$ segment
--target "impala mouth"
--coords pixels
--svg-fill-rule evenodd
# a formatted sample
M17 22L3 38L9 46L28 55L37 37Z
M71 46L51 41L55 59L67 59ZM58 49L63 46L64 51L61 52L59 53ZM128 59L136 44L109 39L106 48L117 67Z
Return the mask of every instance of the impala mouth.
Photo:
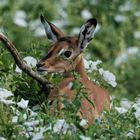
M59 69L57 68L55 69L42 67L37 67L37 71L41 73L47 72L48 73L62 73L67 72L63 69Z
M36 69L38 70L36 71L43 72L48 71L46 68L40 67Z

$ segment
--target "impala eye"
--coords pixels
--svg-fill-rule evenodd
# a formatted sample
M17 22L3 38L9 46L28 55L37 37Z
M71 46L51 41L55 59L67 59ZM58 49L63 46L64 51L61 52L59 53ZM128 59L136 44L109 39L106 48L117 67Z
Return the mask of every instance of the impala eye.
M72 52L68 50L66 51L65 51L63 55L68 58L71 56Z

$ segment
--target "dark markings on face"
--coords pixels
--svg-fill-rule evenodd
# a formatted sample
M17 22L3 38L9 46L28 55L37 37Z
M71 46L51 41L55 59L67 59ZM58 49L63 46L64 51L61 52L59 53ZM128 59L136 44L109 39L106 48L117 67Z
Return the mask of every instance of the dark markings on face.
M53 56L54 53L58 52L59 54L59 52L62 48L60 44L60 47L57 47L58 43L59 43L63 42L67 42L69 46L71 46L73 49L77 43L77 40L74 40L73 41L72 37L67 36L69 37L67 37L63 37L59 38L58 42L57 41L57 45L56 43L53 47L54 48L50 50L50 52L40 61L46 61L44 60L48 59ZM75 45L74 46L70 44L72 44L75 43ZM76 43L74 42L76 41ZM56 46L56 47L55 48L55 46Z
M51 57L53 53L53 50L51 51L46 55L48 56L46 56L41 60L43 61Z
M71 38L69 37L63 37L61 38L57 41L61 42L65 41L70 44L71 42Z

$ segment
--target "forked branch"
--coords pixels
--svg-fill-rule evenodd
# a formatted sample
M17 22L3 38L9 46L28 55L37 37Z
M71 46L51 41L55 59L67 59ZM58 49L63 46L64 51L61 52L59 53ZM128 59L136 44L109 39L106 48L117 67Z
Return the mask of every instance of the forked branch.
M47 90L50 90L53 86L50 82L41 75L38 73L32 70L32 68L23 61L20 56L17 50L10 40L4 35L0 33L0 39L11 54L13 57L15 62L21 70L28 74L28 75L34 79L40 84L43 85L41 86Z

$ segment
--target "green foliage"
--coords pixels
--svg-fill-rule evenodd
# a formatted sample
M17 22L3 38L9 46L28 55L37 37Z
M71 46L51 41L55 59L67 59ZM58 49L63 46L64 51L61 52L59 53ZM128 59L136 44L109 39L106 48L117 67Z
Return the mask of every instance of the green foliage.
M140 4L139 0L131 1L133 0L112 0L108 1L102 0L65 0L58 1L56 0L38 0L34 1L28 0L2 0L4 4L0 1L0 31L7 35L19 51L22 58L26 56L32 56L38 60L46 54L50 46L49 42L45 36L35 36L36 26L34 30L30 27L31 23L39 19L39 15L43 14L51 21L63 21L62 29L70 36L75 27L80 29L81 25L88 19L81 14L83 10L88 10L93 17L97 18L100 28L95 35L94 39L90 43L85 52L85 58L88 54L91 60L95 60L99 59L103 61L102 67L107 70L112 71L116 76L118 84L116 88L113 88L104 81L99 73L96 70L89 74L89 78L97 84L108 89L110 95L114 95L119 101L115 101L109 114L107 111L102 121L98 120L92 125L85 129L79 126L80 119L76 116L76 112L81 104L80 100L85 97L84 87L79 82L78 77L72 88L79 92L76 99L71 103L63 101L67 108L63 110L63 114L59 114L59 111L56 109L56 114L51 114L50 107L47 101L47 96L38 83L24 73L20 74L15 71L16 66L10 54L4 47L0 41L0 87L5 88L14 94L14 100L18 102L21 97L30 101L29 107L31 108L39 103L40 107L37 117L43 119L42 127L47 126L51 121L52 125L58 119L63 118L70 124L74 124L77 128L77 133L72 133L70 132L65 135L63 134L56 134L49 130L44 134L46 139L50 139L54 140L63 139L75 140L80 139L79 135L84 135L96 139L106 140L111 139L113 140L128 139L132 138L126 136L129 131L134 130L134 135L132 139L140 139L140 125L138 120L135 116L135 109L131 108L126 114L120 114L116 111L115 106L119 106L120 101L123 98L127 98L133 101L139 94L140 90L139 82L140 84L140 56L135 54L130 58L129 58L118 66L115 66L115 60L124 52L130 47L136 46L140 51L140 37L136 37L136 32L140 32L140 9L139 11ZM14 115L14 112L7 106L0 103L0 135L8 139L27 139L27 138L16 134L23 129L20 125L24 125L23 122L24 122L23 118L15 124L10 121ZM14 18L17 11L25 10L27 26L21 27L14 23ZM47 74L45 77L57 86L63 78L63 76L59 74ZM119 21L116 20L118 15L123 16L125 20ZM124 11L126 3L130 4L130 9ZM21 110L21 117L25 112ZM76 78L79 76L74 73ZM57 100L56 102L56 107L57 109Z

